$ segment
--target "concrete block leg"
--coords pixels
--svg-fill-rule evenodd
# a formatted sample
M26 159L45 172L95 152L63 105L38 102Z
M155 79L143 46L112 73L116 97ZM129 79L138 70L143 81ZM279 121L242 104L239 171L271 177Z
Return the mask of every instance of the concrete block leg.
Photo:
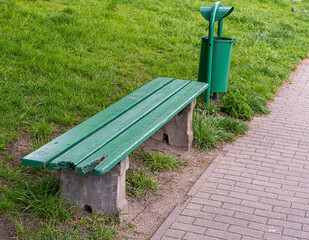
M127 157L118 164L112 169L109 172L99 176L95 176L92 172L85 174L78 174L71 170L61 170L60 177L60 181L61 195L70 203L77 206L82 209L93 211L100 214L104 213L104 215L114 215L126 209L127 209L127 201L125 197L125 183L126 171L129 166L129 157Z
M158 141L162 141L170 145L188 150L190 150L192 146L193 142L192 120L193 114L193 110L195 106L195 101L193 101L167 123L150 137Z

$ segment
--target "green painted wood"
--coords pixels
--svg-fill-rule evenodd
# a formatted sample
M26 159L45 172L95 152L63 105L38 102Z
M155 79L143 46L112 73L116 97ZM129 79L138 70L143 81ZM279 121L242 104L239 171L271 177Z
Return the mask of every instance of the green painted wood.
M143 101L133 107L119 117L76 145L68 151L57 157L57 158L50 162L48 167L51 169L74 169L74 167L87 158L92 155L123 132L129 128L163 103L168 99L190 83L189 81L179 80L174 80L147 98Z
M28 155L22 159L22 164L26 166L30 166L40 168L46 168L51 161L73 147L77 144L85 139L124 113L129 109L133 107L166 85L174 80L171 78L157 78L137 90L114 104L75 127L53 140L35 151Z
M191 82L157 108L116 138L75 167L75 171L78 173L86 173L95 169L94 175L98 175L106 173L137 147L159 129L173 117L195 99L195 98L208 88L208 84L200 82Z

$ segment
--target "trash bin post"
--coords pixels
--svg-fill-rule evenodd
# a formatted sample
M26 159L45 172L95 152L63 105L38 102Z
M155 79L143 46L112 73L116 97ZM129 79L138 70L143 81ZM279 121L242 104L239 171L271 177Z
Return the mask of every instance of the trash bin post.
M215 2L212 7L201 7L200 11L202 15L209 23L209 32L208 36L203 36L202 39L201 54L200 59L198 80L210 84L205 94L205 103L209 106L210 94L212 91L214 94L214 98L218 100L218 93L227 91L227 85L230 61L231 53L231 49L232 43L236 42L236 40L222 37L223 31L223 18L227 17L233 10L233 7L223 7L220 2ZM215 21L218 21L218 36L214 36Z

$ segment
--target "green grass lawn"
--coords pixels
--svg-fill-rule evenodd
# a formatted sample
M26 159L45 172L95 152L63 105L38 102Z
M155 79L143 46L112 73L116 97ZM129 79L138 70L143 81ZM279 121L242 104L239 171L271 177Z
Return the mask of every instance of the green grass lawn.
M52 173L21 167L20 159L12 159L7 150L12 142L22 137L30 140L32 149L36 148L49 140L56 134L65 130L95 114L158 76L192 80L197 80L201 38L208 33L208 24L199 13L200 6L209 6L214 3L197 0L27 0L20 1L9 0L0 0L0 181L1 185L0 214L7 214L12 221L16 222L18 239L26 239L23 234L30 234L20 220L30 213L30 217L44 222L33 238L47 237L51 230L63 237L65 232L59 225L55 225L59 218L48 212L48 203L37 210L24 207L35 201L40 194L31 197L26 194L27 186L24 181L30 186L39 180L44 186L48 186L47 178L53 181ZM233 116L235 109L229 110L231 105L238 109L245 109L245 113L237 113L240 118L250 119L252 114L267 113L266 101L273 99L273 95L284 82L301 59L307 57L309 46L309 14L302 11L302 6L309 11L309 1L275 0L227 0L221 2L226 6L234 6L235 10L224 22L224 36L237 39L237 43L233 45L228 92L224 97L222 110ZM102 233L84 225L83 234L89 230L91 239ZM75 228L63 227L73 234L62 239L79 239ZM45 193L50 201L57 193L57 188ZM74 219L75 211L64 207L63 211ZM24 200L14 197L14 190L24 194ZM102 221L97 220L95 225L90 225L99 229ZM108 232L110 238L114 237L114 227ZM295 13L291 11L292 4L299 12ZM42 213L49 213L48 217L42 217ZM75 220L73 226L79 222ZM41 190L31 189L36 192Z

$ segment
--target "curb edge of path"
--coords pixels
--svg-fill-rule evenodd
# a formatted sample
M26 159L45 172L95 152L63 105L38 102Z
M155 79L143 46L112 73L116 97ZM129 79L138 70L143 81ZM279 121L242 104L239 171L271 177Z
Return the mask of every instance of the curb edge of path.
M197 192L210 175L209 173L210 173L218 166L222 159L223 159L224 155L219 153L199 178L197 181L189 191L186 195L186 196L190 197L185 201L176 205L176 206L160 226L152 236L149 240L159 240L163 236L166 231L172 224L180 214L185 207L191 200L192 198ZM224 148L224 150L228 150L232 144L227 144Z

